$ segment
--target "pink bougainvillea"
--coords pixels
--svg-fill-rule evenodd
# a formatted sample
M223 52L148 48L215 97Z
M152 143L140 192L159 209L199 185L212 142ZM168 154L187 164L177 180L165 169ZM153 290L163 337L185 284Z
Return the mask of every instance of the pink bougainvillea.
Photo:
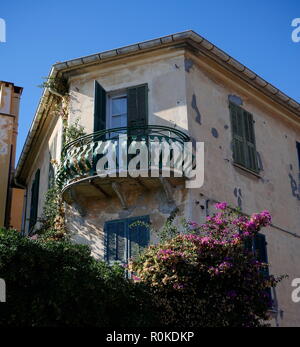
M201 224L194 221L186 222L184 230L180 230L174 225L170 226L172 230L171 238L165 238L160 244L149 247L140 257L129 264L129 269L139 276L140 281L152 288L155 303L161 312L161 324L169 326L259 326L263 320L268 319L268 310L270 306L270 296L266 294L269 288L273 287L282 278L276 278L269 276L263 271L267 265L257 260L256 254L245 248L245 243L255 237L261 229L270 225L271 217L268 211L254 214L250 217L242 216L229 209L226 201L215 205L218 212L208 217L206 223ZM178 233L174 237L174 230L177 228Z

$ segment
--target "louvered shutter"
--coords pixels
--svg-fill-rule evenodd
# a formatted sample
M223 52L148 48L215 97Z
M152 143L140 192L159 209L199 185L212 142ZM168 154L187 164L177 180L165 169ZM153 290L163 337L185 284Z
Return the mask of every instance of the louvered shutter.
M102 86L96 81L95 80L94 91L94 132L107 129L106 128L106 92Z
M243 127L244 119L243 110L239 107L236 105L231 103L230 106L231 121L233 141L233 156L234 162L241 165L246 166L245 150L244 135L244 125Z
M260 262L267 263L268 263L267 250L267 244L265 235L258 233L254 238L254 248L256 252L257 256L257 258ZM265 288L265 293L268 298L270 307L271 308L273 304L272 299L271 288L267 288L266 290ZM260 270L262 274L265 278L269 278L269 267L267 266Z
M121 220L119 221L113 221L105 223L106 243L106 258L108 262L112 262L119 261L123 263L127 261L126 232L126 222Z
M251 252L253 251L253 238L251 237L246 237L244 241L244 247L246 251Z
M132 87L127 89L127 119L128 127L137 126L142 126L147 125L148 121L148 85L143 85L141 86Z
M254 133L253 118L252 114L246 111L243 111L244 116L244 120L245 138L244 136L245 144L246 153L245 151L246 165L246 167L254 171L258 171L257 155L256 153L255 138Z
M266 244L266 239L265 235L258 233L254 238L254 249L256 250L259 262L260 261L266 263L268 262L267 255L267 251L266 247L267 243Z
M299 171L300 171L300 142L296 142L297 153L298 155Z
M29 227L29 231L31 231L31 228L35 225L37 221L38 209L39 189L40 177L40 170L39 168L36 172L34 180L32 185L31 194L31 201L30 216Z
M231 121L233 140L233 156L234 162L243 166L253 171L258 172L258 167L256 147L255 142L254 123L252 114L244 110L236 104L230 103L230 109Z

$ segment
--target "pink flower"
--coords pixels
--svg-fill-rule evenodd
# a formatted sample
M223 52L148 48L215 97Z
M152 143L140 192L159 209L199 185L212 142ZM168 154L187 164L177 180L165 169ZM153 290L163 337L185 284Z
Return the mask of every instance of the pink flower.
M135 281L142 281L140 280L142 279L137 276L132 274L132 279Z
M248 221L250 222L246 222L245 225L246 229L249 235L249 232L252 233L256 231L256 224L252 221Z
M258 228L262 226L265 227L271 224L271 217L270 213L266 210L264 210L264 211L260 213L254 214L251 216L251 220Z
M225 210L228 206L229 205L225 202L219 202L221 203L216 203L215 206L216 209Z
M201 244L208 243L209 243L210 240L211 242L211 238L209 237L203 237L201 240Z

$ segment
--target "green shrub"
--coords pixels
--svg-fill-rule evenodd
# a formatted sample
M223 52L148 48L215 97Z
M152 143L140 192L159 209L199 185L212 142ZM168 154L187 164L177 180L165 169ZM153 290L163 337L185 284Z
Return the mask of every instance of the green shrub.
M149 306L149 300L142 284L137 285L124 277L124 269L117 265L110 267L104 262L97 261L90 256L90 251L88 247L71 243L65 240L59 241L34 241L21 236L15 231L1 229L0 234L0 277L6 281L6 303L1 303L0 326L79 326L122 327L151 325L154 319Z

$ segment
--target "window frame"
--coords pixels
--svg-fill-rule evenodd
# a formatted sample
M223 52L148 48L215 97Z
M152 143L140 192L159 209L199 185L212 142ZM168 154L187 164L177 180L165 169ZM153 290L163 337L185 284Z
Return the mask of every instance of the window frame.
M127 106L128 98L126 89L124 89L120 90L111 92L108 92L106 96L106 129L112 129L112 100L118 98L126 98L126 126L127 128L128 117L128 113Z
M260 169L257 156L256 137L254 125L255 123L253 115L248 111L239 105L236 104L229 100L229 113L231 126L232 146L232 152L233 164L238 167L247 171L259 177ZM242 143L242 155L244 159L240 162L237 158L237 149L235 143L236 139ZM254 164L255 165L251 166L251 160L249 154L248 147L252 147L254 158ZM233 112L236 112L236 117L243 116L239 125L237 118L234 120ZM241 127L242 135L238 133L238 128L240 124ZM249 119L253 120L252 121L252 126L249 130ZM247 137L247 133L249 138L253 138L251 142ZM236 131L233 130L236 129Z
M145 223L147 223L150 225L150 215L144 215L142 216L130 217L128 218L106 221L104 225L104 257L105 261L109 264L118 263L123 264L127 263L131 256L132 250L131 246L132 238L130 230L130 225L140 220ZM110 260L109 248L109 236L108 225L112 224L114 223L124 223L125 227L124 234L125 234L124 261L120 259ZM151 235L150 228L148 228L148 237L149 235L148 246L150 243ZM118 252L117 249L117 242L116 245L116 256ZM117 237L117 233L115 233L114 237Z

